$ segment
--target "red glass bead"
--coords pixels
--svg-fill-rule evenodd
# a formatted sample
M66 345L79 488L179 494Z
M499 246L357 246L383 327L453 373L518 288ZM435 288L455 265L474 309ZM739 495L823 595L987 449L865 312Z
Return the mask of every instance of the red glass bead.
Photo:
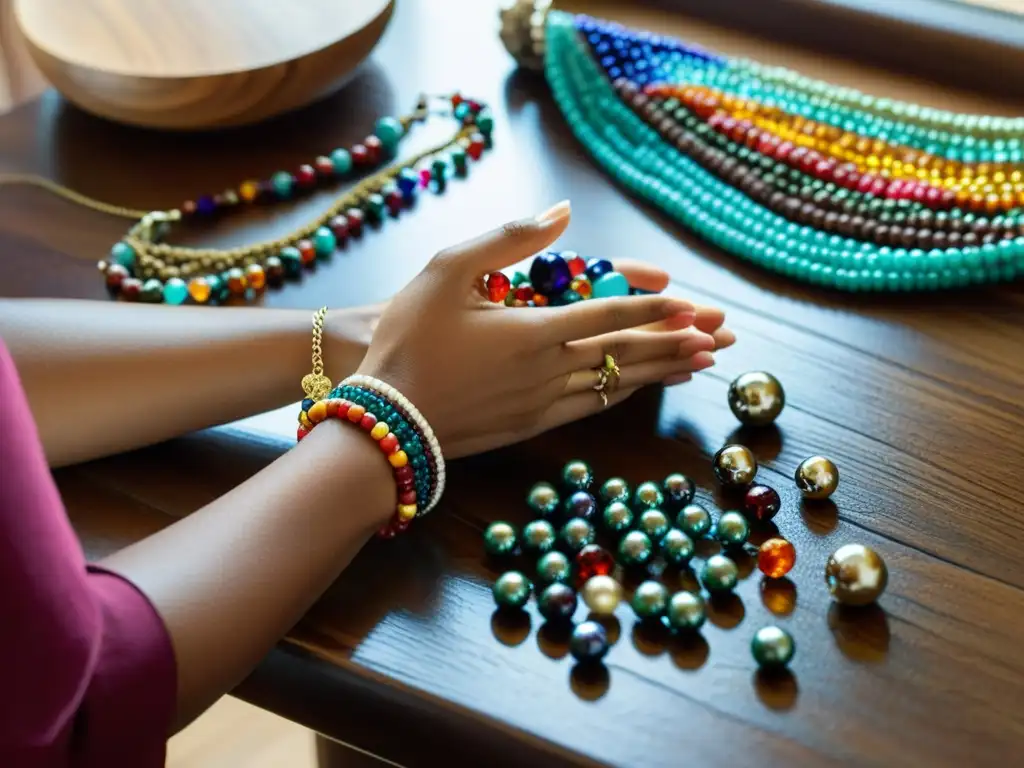
M941 202L943 190L929 185L926 190L925 197L925 201L928 205L933 206L937 205Z
M357 166L364 166L370 163L367 147L362 144L355 144L349 151L353 164Z
M404 204L404 199L401 192L397 190L395 190L386 195L385 202L391 214L397 216L401 210Z
M342 244L347 240L349 233L349 224L347 218L343 215L338 215L331 218L327 223L327 225L334 235L338 244Z
M411 524L411 520L397 520L391 525L395 531L396 535L399 535L405 532Z
M411 504L415 504L417 500L417 496L415 491L404 491L398 495L398 503L406 505Z
M765 576L775 579L782 578L793 568L796 558L796 552L794 546L787 540L775 537L764 541L759 548L758 557L758 567Z
M360 420L359 425L363 430L370 431L376 425L377 419L372 413L365 413Z
M180 209L183 215L188 216L196 215L197 210L197 205L195 201L191 200L186 200L181 204Z
M350 401L345 400L341 400L339 403L337 412L336 417L339 419L346 419L350 408L352 404Z
M332 178L335 172L333 163L329 157L325 156L318 156L314 161L313 165L318 175L322 178Z
M331 399L326 401L326 414L328 418L337 418L339 409L341 404L340 400L336 399Z
M378 530L378 537L387 540L393 539L398 533L392 523L389 523Z
M608 551L595 543L584 547L576 556L577 574L577 582L581 585L594 576L601 575L610 575L615 568L615 559Z
M534 288L528 284L522 284L516 288L514 295L516 300L523 301L528 301L532 300L535 294Z
M483 153L485 145L484 138L480 133L475 133L470 136L470 142L466 151L473 160L479 160Z
M501 272L495 272L488 275L486 282L488 297L492 302L497 303L503 302L509 292L511 285L509 278Z
M297 186L302 189L310 189L316 185L317 177L316 171L311 165L303 164L296 171L294 175Z
M762 522L770 520L777 514L781 506L781 501L778 493L773 488L763 485L754 485L748 489L744 497L743 506L743 512L750 519Z
M399 442L397 437L392 433L390 433L379 441L379 445L381 449L385 454L389 454L395 451L399 448Z
M453 108L458 106L463 101L463 97L458 93L456 93L451 96L451 104Z
M371 135L364 138L363 145L366 149L368 157L369 164L375 164L379 163L383 155L383 145L380 139L376 135Z
M580 275L586 270L586 261L581 257L577 255L569 259L567 263L569 268L570 274L573 277Z
M394 476L397 482L403 483L408 482L414 482L414 473L412 467L408 465L394 469Z
M296 440L300 441L308 434L310 430L305 427L301 425L297 428Z
M304 239L297 242L295 247L297 248L300 254L301 260L304 265L309 265L316 261L316 252L313 244L309 239Z
M350 208L345 213L348 225L349 234L357 238L362 234L365 215L359 208Z
M123 279L120 285L120 295L124 300L131 301L137 300L141 291L142 281L132 277L128 277Z
M795 149L795 145L788 141L784 141L775 148L775 157L781 161L786 161Z
M420 187L426 188L429 184L432 178L432 173L430 169L421 169L419 173L420 177Z
M715 111L707 120L707 124L714 129L718 131L725 131L725 124L727 120L731 119L725 111Z
M110 289L115 290L119 289L125 279L131 277L127 268L120 264L115 263L108 266L105 276L106 284Z

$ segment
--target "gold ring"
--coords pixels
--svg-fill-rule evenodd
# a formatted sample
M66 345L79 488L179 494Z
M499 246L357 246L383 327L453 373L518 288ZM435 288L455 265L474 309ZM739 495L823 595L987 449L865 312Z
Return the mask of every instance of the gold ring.
M604 408L608 403L609 382L614 378L616 383L620 374L620 370L613 356L605 353L603 365L595 369L598 376L598 383L592 388L599 394Z

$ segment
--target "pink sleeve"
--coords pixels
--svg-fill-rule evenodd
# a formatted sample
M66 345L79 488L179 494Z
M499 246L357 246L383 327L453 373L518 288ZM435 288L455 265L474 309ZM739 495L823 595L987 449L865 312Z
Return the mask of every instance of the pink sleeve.
M0 689L0 765L12 768L35 766L162 766L176 695L176 669L170 639L158 614L143 594L122 577L86 563L51 476L17 374L5 346L0 342Z

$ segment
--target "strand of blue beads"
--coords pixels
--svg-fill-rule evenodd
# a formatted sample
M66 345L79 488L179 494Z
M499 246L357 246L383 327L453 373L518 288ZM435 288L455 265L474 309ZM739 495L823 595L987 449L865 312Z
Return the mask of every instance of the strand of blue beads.
M656 132L623 105L577 35L570 16L554 13L548 16L546 74L557 101L575 135L602 166L619 182L713 243L734 254L772 270L814 283L846 290L931 290L969 284L1014 279L1024 268L1024 237L971 248L923 251L915 249L881 247L796 225L756 205L737 190L723 183L661 141Z

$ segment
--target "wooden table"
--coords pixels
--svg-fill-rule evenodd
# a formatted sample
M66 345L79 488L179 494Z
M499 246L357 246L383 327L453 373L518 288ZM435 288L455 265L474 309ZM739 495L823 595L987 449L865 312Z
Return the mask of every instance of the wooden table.
M564 243L588 255L647 257L673 272L673 292L724 307L740 341L709 371L682 388L639 396L625 407L523 445L455 465L445 505L407 537L384 546L373 543L238 693L324 733L409 766L595 764L642 766L790 764L1005 765L1024 747L1024 360L1024 288L1021 284L938 295L839 296L769 276L707 246L615 188L574 142L540 80L516 71L495 37L495 9L487 2L448 4L402 0L383 42L359 79L324 104L259 127L223 134L170 137L106 124L68 107L52 92L0 118L0 167L40 172L94 196L154 209L284 166L364 135L376 116L405 109L421 90L461 90L493 103L497 119L494 151L447 193L341 255L313 278L265 296L267 306L318 307L383 299L404 284L438 247L570 196L576 216ZM495 618L489 588L495 574L482 559L480 532L490 519L526 520L523 496L533 481L554 477L565 459L585 456L603 476L619 472L634 482L682 470L700 482L700 498L716 505L708 457L728 439L747 443L763 462L760 477L783 494L777 529L797 545L798 561L790 586L766 591L749 558L735 599L713 609L702 640L687 645L635 629L625 606L605 676L574 673L563 638L542 628L534 609L520 622ZM58 473L61 490L90 555L99 556L161 527L215 497L287 448L285 439L243 428L208 433ZM120 235L121 224L28 190L0 192L0 279L3 294L106 298L92 262ZM998 103L621 4L588 6L594 11L881 93L958 109L1020 114L1021 104ZM878 607L857 612L831 606L821 575L828 553L847 541L873 545L888 561L891 585ZM785 384L789 403L775 429L740 431L725 402L726 385L738 372L769 369ZM772 621L792 630L799 647L790 676L768 680L756 674L748 648L754 630ZM833 503L802 507L791 478L799 460L819 451L836 460L843 478ZM320 198L214 233L217 242L279 231L324 202Z

